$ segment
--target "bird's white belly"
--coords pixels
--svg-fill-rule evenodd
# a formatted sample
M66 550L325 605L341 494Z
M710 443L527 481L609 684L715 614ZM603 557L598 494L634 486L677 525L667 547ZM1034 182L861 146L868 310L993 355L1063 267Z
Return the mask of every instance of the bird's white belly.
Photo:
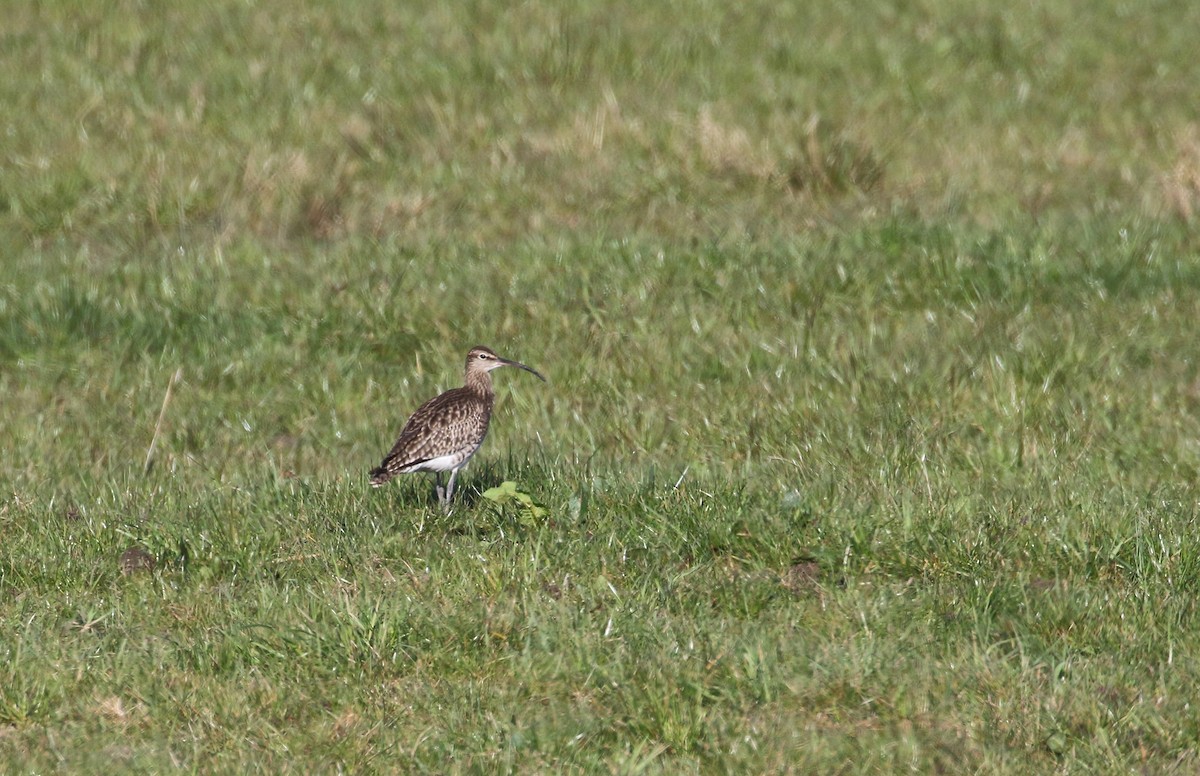
M401 470L405 473L418 472L442 472L462 468L474 453L477 448L466 452L461 451L436 457Z

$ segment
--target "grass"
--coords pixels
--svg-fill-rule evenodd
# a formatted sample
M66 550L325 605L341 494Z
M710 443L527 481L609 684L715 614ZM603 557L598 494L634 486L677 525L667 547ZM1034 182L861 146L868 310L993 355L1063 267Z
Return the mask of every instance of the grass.
M684 3L648 5L330 4L223 3L185 10L132 2L17 4L4 27L0 182L0 439L0 761L5 771L402 772L1185 772L1197 768L1200 738L1191 708L1200 639L1196 622L1200 378L1195 364L1197 156L1190 4L1162 2L1150 13L1056 2L999 11L969 1L933 0L899 9ZM409 410L458 381L465 349L478 342L545 372L549 385L502 371L491 437L462 479L460 505L445 517L420 476L374 491L365 482ZM545 512L482 495L507 480Z

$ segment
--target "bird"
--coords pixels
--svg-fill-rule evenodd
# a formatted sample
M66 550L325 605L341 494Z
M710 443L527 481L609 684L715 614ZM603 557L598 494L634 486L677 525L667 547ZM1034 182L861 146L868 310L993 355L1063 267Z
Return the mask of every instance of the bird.
M436 490L439 502L444 511L449 512L457 475L481 446L487 433L495 398L490 372L501 367L515 367L531 373L545 382L546 378L535 370L521 363L503 358L487 347L475 346L469 352L466 360L464 386L447 391L422 404L405 423L397 440L378 466L370 472L370 485L380 488L397 474L416 472L436 472ZM446 471L451 472L445 490L441 485L441 474Z

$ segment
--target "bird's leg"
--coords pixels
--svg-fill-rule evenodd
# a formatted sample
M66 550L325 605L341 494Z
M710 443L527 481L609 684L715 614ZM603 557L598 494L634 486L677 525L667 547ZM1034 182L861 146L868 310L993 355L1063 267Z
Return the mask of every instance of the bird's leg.
M441 471L437 471L435 474L435 485L437 497L438 497L439 505L445 506L448 502L448 498L441 484Z
M458 469L452 469L447 486L445 500L443 506L448 513L450 509L450 502L454 489L456 477L457 477Z

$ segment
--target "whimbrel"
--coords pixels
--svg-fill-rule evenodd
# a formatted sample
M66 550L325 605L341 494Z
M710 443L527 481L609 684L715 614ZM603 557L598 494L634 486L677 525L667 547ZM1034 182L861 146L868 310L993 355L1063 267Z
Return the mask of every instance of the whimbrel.
M477 346L470 350L466 362L464 386L447 391L421 405L408 420L391 450L370 474L371 485L378 488L397 474L413 472L436 472L438 502L448 512L457 474L481 445L487 433L495 397L489 372L508 365L525 370L546 381L541 374L526 365L500 357L487 347ZM451 472L446 489L441 487L441 474L444 470Z

